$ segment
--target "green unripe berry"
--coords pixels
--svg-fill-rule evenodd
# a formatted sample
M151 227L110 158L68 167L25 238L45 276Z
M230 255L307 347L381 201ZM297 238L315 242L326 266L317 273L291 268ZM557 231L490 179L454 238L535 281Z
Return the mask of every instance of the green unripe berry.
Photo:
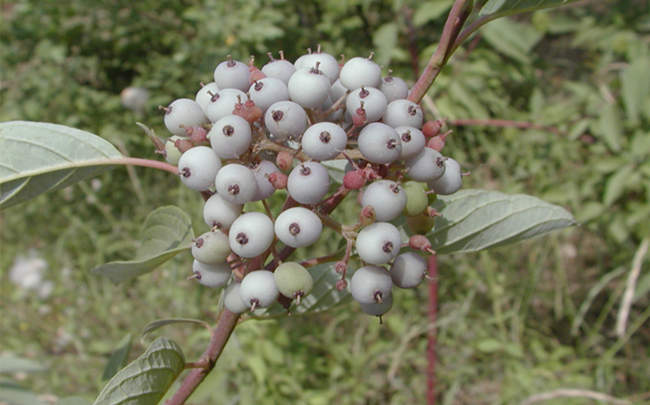
M192 248L192 254L195 259L202 263L211 264L225 263L228 256L231 252L228 236L219 230L207 232L195 239Z
M310 292L313 286L313 279L308 270L298 263L294 262L285 262L277 267L274 273L274 277L277 288L281 294L289 298L296 298L305 296Z
M434 218L426 214L419 214L414 216L407 216L406 220L408 227L412 234L425 234L429 232L433 228L435 220Z
M405 208L405 214L409 216L414 216L423 213L428 205L428 198L423 184L413 181L409 181L403 184L403 189L405 190L407 198L407 202Z
M169 138L168 139L165 144L165 158L167 162L173 165L177 165L182 152L176 147L175 142L176 140L183 139L182 137L174 135Z

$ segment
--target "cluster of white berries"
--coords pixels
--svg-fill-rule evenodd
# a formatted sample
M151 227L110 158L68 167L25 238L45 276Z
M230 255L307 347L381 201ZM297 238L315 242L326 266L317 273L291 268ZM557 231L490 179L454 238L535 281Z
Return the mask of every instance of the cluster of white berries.
M349 282L349 292L367 314L381 315L391 308L393 287L412 288L420 284L426 275L427 262L423 256L433 251L423 235L413 235L406 243L394 222L402 213L419 225L410 228L424 234L432 225L431 217L437 213L427 205L436 194L452 194L461 187L462 175L459 163L440 154L447 134L440 134L441 121L424 122L421 106L407 99L409 88L403 80L390 74L382 78L381 67L370 58L355 57L341 63L320 48L306 54L291 63L281 54L258 70L252 57L248 65L229 57L215 68L213 82L202 84L194 99L180 98L165 107L164 123L172 134L162 151L169 163L177 165L181 181L189 188L201 192L206 199L203 212L204 219L210 230L195 239L192 249L194 278L208 287L223 287L233 278L225 293L225 307L238 313L284 301L286 307L310 292L314 282L306 264L283 262L282 252L312 245L318 241L324 225L337 230L348 242L345 254L335 266L341 277L337 288L348 288L345 276L350 258L355 252L364 265L356 270ZM362 208L358 224L340 225L328 215L343 197L357 190ZM265 213L243 210L244 204L267 199L278 189L286 189L290 197L275 218L268 207ZM333 191L328 170L322 161L347 159L346 172L341 187Z

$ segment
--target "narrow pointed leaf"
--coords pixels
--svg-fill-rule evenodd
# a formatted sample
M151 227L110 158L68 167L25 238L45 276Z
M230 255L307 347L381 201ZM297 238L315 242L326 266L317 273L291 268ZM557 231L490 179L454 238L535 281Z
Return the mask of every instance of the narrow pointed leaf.
M528 195L509 195L495 191L477 190L461 190L450 196L440 196L433 207L442 215L436 218L435 226L429 236L434 249L439 253L470 252L520 241L570 226L576 223L572 215L563 208Z
M481 9L479 15L483 16L496 14L505 15L509 15L537 10L547 8L563 6L578 0L488 0L486 4Z
M141 237L142 244L136 253L136 259L129 261L114 261L94 268L93 272L104 275L116 283L120 283L149 272L173 257L177 254L190 248L194 237L190 218L183 210L174 206L165 206L155 210L148 215L142 228Z
M121 404L144 405L151 405L158 404L176 378L184 370L185 360L181 349L174 341L161 337L153 342L143 354L116 374L104 387L93 404L98 405L116 405Z
M102 380L107 380L114 376L126 363L131 349L132 343L132 336L129 332L128 334L124 336L118 344L115 350L111 354L107 363L104 369Z
M313 278L314 282L313 288L309 294L302 298L299 305L292 304L290 309L292 314L301 314L325 311L347 300L349 294L346 289L339 291L336 287L336 283L341 277L334 269L335 262L324 263L308 268ZM254 312L256 317L278 317L287 315L287 310L279 304L275 304L268 308Z
M89 177L95 176L103 171L114 167L114 161L123 157L115 147L105 140L88 132L56 124L22 121L0 122L0 208L8 207L35 197L46 192L62 188Z

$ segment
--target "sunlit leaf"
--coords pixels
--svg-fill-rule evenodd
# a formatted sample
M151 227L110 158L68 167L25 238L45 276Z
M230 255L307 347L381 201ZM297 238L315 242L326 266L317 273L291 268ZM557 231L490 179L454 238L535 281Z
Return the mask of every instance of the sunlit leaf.
M452 196L440 196L433 207L442 215L436 218L434 229L429 235L434 249L440 253L463 252L477 251L491 247L517 242L576 224L571 214L563 208L528 195L509 195L495 191L477 190L460 190Z
M0 208L8 207L35 197L46 192L62 188L111 168L122 156L116 148L104 139L85 131L56 124L21 121L0 123Z

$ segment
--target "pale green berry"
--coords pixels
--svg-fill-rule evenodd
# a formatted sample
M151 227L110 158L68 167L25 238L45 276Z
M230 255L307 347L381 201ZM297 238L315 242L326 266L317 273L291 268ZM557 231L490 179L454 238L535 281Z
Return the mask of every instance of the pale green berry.
M175 143L176 140L185 139L181 137L176 135L172 135L166 142L165 145L165 158L167 162L173 165L177 165L179 160L182 153L176 146Z
M423 213L426 208L428 204L428 197L426 193L424 185L422 183L410 181L403 184L403 188L406 192L407 200L405 210L404 210L406 215L411 216L417 215Z
M308 270L298 263L294 262L285 262L277 267L274 273L274 277L277 288L281 294L289 298L299 298L308 294L311 290L313 286L313 279Z
M219 230L215 230L204 233L194 240L192 247L192 254L195 259L202 263L211 264L224 263L231 252L228 236Z

